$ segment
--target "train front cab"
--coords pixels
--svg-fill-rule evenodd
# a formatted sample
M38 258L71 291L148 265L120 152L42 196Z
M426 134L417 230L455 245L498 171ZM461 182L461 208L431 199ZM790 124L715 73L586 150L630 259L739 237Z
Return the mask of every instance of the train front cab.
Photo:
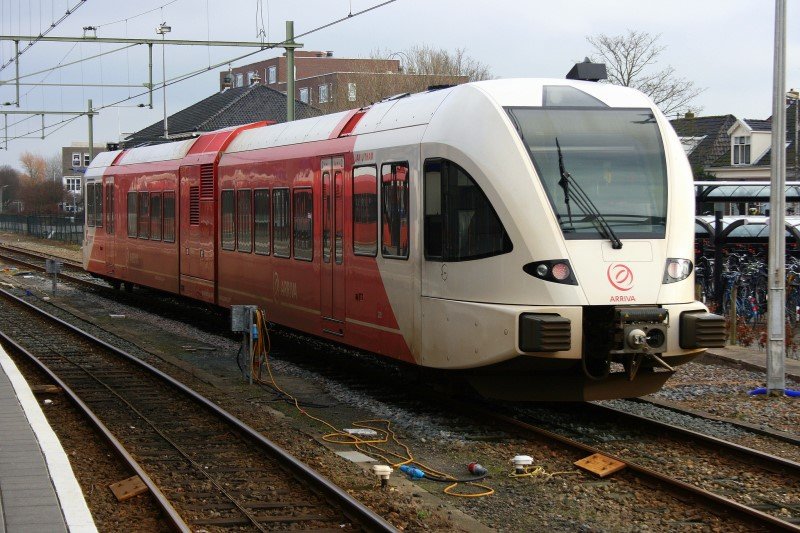
M459 89L441 106L426 132L422 148L424 202L420 364L459 370L486 396L515 400L581 400L638 396L658 390L673 373L670 369L721 343L724 336L722 318L709 314L703 305L694 301L691 260L693 251L691 172L679 142L666 121L647 98L634 91L595 84L536 80L512 86L508 80L497 80ZM475 223L487 249L469 250ZM477 200L479 196L488 204L481 224ZM618 240L599 227L599 220L615 229ZM471 204L465 202L470 179L475 186ZM599 212L588 206L585 197L592 198ZM581 197L578 184L588 191ZM540 101L529 95L544 94Z

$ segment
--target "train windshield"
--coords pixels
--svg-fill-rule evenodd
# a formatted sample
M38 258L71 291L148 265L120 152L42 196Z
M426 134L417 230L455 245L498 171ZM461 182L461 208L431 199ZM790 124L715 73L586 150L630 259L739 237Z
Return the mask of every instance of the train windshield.
M598 229L598 218L603 219L618 236L628 238L664 238L666 225L667 181L664 149L654 114L648 109L618 109L602 108L508 108L526 145L566 239L603 239L603 234ZM597 210L583 208L574 196L578 193L565 185L561 169L568 173ZM559 141L562 165L559 165Z

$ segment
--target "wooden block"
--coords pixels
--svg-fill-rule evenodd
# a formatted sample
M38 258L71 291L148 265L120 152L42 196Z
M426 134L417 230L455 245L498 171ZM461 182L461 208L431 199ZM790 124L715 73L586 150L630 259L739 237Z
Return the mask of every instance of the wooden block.
M574 465L595 474L601 478L603 478L616 472L622 469L626 466L625 463L615 460L600 454L595 454L575 462Z
M49 384L41 384L39 385L31 385L31 391L35 394L56 394L62 392L61 388L55 385Z
M136 475L119 482L112 484L109 487L119 501L125 501L137 495L148 491L147 487L138 475Z

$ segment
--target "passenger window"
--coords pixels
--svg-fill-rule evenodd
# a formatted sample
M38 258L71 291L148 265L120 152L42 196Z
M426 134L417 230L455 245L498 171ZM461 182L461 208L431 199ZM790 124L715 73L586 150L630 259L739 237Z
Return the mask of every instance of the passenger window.
M163 192L163 242L175 242L175 192L173 191Z
M127 193L127 228L128 236L134 238L137 236L137 193L132 191Z
M270 255L270 198L268 189L259 189L254 191L254 225L255 253L263 255Z
M95 199L94 194L94 183L87 183L86 188L86 224L90 227L94 227L94 214L95 210L94 203Z
M290 257L291 222L290 215L290 197L288 188L273 189L273 203L272 207L273 223L273 252L276 257L281 257L286 258Z
M162 236L162 197L161 193L152 193L150 200L151 215L150 218L150 236L151 240L161 240Z
M377 215L378 208L377 195L377 168L374 166L354 167L352 177L353 183L352 192L353 204L352 208L353 214L353 255L358 255L375 257L377 253L377 236L378 232Z
M95 221L94 225L97 227L103 227L103 191L101 183L96 183L94 187L94 217Z
M443 159L429 159L424 164L424 247L426 259L451 262L478 259L508 253L513 247L510 239L491 204L483 192L468 173L453 162Z
M235 226L235 199L233 190L223 190L221 194L221 246L223 250L235 250L236 241Z
M106 220L106 233L110 235L114 233L114 187L113 183L108 183L105 187Z
M237 191L237 251L250 253L252 250L252 198L250 189Z
M382 215L382 257L407 259L409 252L409 186L408 181L409 177L408 162L385 164L381 167L382 180L381 189Z
M293 254L295 259L309 261L313 260L313 205L312 190L309 188L303 188L293 190L294 199L293 214L294 218L293 223L294 240L293 241Z
M149 239L149 193L140 191L138 201L138 237L144 239Z

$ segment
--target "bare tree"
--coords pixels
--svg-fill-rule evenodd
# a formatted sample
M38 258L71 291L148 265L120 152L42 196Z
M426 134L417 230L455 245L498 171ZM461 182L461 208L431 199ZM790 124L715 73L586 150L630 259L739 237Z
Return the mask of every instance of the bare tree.
M25 151L20 156L20 162L24 169L24 175L29 181L36 182L43 181L46 173L46 160L40 155Z
M60 151L45 159L45 179L61 183L63 175L62 158Z
M4 205L17 198L19 187L20 189L20 173L14 168L8 165L0 166L0 188L4 188L3 192L0 196L2 199ZM0 212L4 212L3 206L0 206Z
M433 48L427 45L417 45L403 51L395 52L380 50L371 52L371 59L385 59L395 56L401 61L401 68L404 73L434 76L466 76L469 81L479 81L493 78L490 67L468 56L465 48L458 48L453 51Z
M660 36L628 29L627 34L612 36L601 34L587 37L587 41L593 46L596 54L591 57L592 61L605 63L608 71L608 82L637 89L650 96L665 115L682 114L689 110L698 111L697 107L691 106L691 101L706 89L695 86L692 81L676 76L674 67L668 65L660 70L656 70L659 56L667 47L657 44Z

